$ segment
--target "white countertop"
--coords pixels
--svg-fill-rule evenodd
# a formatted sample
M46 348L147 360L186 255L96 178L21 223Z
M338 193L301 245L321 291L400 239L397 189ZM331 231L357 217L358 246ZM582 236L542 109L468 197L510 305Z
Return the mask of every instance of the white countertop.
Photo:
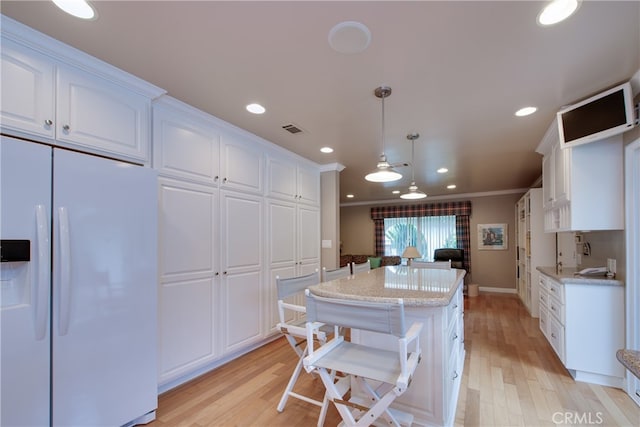
M602 273L599 275L577 275L578 270L575 268L563 268L561 272L554 267L537 266L537 270L555 280L564 284L583 284L596 285L619 286L624 286L624 282L612 278L608 278Z
M387 266L360 273L347 277L321 283L310 287L310 292L317 296L367 301L380 302L391 299L403 298L405 306L445 306L449 304L458 287L462 284L466 271L461 269L441 269L417 268L406 266Z

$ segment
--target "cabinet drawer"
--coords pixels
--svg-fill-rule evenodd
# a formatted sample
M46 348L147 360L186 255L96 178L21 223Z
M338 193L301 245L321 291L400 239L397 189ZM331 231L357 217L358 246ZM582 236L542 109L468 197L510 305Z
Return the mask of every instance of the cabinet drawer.
M551 345L556 353L564 365L565 359L565 347L565 341L564 337L565 331L564 327L553 316L549 316L548 321L548 339Z
M564 296L564 286L561 284L557 282L552 280L548 280L549 294L552 298L553 297L557 298L560 303L564 304L565 301Z
M565 325L565 309L564 305L557 299L552 296L549 299L548 311L550 315L556 318L560 324Z
M540 329L548 340L549 336L548 331L549 331L548 324L548 314L547 307L543 305L540 305L539 310L539 325Z
M446 324L448 329L450 328L453 321L457 318L459 314L463 309L463 302L461 289L459 289L452 298L450 303L445 309L445 315L444 324Z
M540 289L539 300L540 305L543 306L548 307L549 303L549 298L548 294L546 290Z

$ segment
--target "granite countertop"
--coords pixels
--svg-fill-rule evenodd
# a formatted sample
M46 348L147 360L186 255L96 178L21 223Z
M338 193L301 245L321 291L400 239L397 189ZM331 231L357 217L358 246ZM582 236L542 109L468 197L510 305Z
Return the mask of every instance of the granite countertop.
M617 359L634 375L640 379L640 351L631 350L627 349L619 349L616 354Z
M316 295L329 298L351 299L365 301L381 302L399 298L403 299L405 306L445 306L449 304L458 287L462 285L466 271L461 269L441 269L419 268L407 266L390 266L371 270L347 277L325 282L309 287L310 292Z
M537 270L555 280L565 284L585 284L596 285L619 286L624 286L624 282L613 278L608 278L602 273L598 275L580 275L576 273L580 270L573 268L564 267L560 272L554 267L538 266Z

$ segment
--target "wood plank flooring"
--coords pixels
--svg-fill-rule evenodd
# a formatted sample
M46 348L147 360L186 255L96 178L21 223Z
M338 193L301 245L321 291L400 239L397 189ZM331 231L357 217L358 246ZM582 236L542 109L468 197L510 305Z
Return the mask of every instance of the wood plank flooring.
M546 426L557 425L640 426L640 409L622 390L577 382L570 377L538 328L538 319L531 318L515 295L481 293L477 298L465 298L465 336L466 360L455 420L455 426ZM278 414L276 407L296 361L293 352L283 338L279 339L186 384L160 395L156 421L147 425L151 427L183 426L315 426L320 408L290 397L284 412ZM321 399L323 392L322 381L304 373L295 390ZM325 426L335 426L341 421L334 407L330 407Z

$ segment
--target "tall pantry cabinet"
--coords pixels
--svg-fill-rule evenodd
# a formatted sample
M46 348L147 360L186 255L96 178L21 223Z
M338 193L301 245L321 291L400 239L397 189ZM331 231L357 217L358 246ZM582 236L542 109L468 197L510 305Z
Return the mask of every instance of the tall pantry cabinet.
M272 319L276 304L274 287L275 265L279 275L296 275L319 267L320 236L319 199L319 171L315 165L166 95L154 103L154 168L159 170L160 228L160 282L159 286L160 322L160 387L167 388L262 344L274 332Z
M516 224L517 260L517 294L533 318L539 316L539 272L535 267L542 266L555 266L555 233L544 233L543 190L540 188L532 188L520 198L516 205Z

